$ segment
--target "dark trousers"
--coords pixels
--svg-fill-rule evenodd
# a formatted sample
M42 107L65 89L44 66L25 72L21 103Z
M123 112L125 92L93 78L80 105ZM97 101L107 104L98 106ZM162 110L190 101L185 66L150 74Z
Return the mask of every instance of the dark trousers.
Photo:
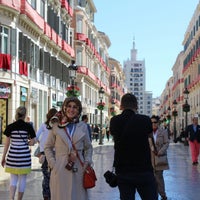
M165 184L163 174L163 170L158 170L160 171L154 171L155 178L157 183L157 188L158 192L161 196L162 197L166 197L165 186Z
M48 197L49 200L50 198L50 172L48 168L48 164L46 158L45 159L45 160L43 164L42 165L43 180L42 181L42 189L43 197Z
M135 200L135 195L136 191L138 192L142 200L158 200L158 196L157 191L155 179L153 172L139 172L137 173L122 173L118 174L118 186L120 194L120 199L123 200Z

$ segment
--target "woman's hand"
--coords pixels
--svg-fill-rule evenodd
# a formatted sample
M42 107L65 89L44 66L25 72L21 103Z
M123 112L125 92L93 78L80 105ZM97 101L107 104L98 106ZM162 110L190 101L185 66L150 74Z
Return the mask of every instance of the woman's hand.
M89 164L89 162L85 161L84 164L83 168L84 170L85 171Z
M69 155L69 159L74 162L75 162L76 158L77 158L77 154L76 151L72 150Z
M29 146L34 146L35 142L35 138L33 138L29 140L28 143Z
M157 157L158 153L157 151L153 151L154 155L156 155Z
M6 158L5 160L6 156L10 143L10 137L6 137L6 140L4 145L4 149L1 162L2 167L4 167L6 162Z
M5 158L2 158L1 163L2 167L4 168L6 162Z

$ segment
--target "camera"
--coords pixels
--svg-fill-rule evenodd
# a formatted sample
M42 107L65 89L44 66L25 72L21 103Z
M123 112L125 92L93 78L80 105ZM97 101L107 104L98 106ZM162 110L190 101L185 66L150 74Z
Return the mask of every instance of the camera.
M105 172L104 175L106 181L110 186L111 187L117 187L118 183L117 185L117 175L115 173L108 170L108 171Z
M65 167L66 169L71 170L73 169L74 163L73 161L69 161Z

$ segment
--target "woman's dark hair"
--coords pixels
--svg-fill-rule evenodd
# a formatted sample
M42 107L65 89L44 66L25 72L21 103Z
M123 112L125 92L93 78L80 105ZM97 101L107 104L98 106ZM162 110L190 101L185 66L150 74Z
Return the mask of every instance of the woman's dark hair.
M84 121L86 119L88 119L88 116L84 114L84 116L83 114L81 120Z
M160 119L160 117L156 115L152 115L151 118L151 119L155 119L158 123Z
M46 115L46 120L45 124L47 125L47 129L50 129L51 127L49 124L52 117L58 112L55 108L51 108Z

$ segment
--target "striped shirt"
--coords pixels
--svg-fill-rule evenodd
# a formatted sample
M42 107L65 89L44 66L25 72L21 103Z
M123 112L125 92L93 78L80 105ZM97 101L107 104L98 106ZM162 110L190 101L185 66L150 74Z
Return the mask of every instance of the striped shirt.
M25 122L22 120L17 120L17 121L7 126L7 127L4 133L7 137L10 137L10 146L7 157L5 171L9 173L16 174L26 174L30 173L31 169L31 156L29 147L28 142L28 140L33 138L36 136L33 127L29 124Z

